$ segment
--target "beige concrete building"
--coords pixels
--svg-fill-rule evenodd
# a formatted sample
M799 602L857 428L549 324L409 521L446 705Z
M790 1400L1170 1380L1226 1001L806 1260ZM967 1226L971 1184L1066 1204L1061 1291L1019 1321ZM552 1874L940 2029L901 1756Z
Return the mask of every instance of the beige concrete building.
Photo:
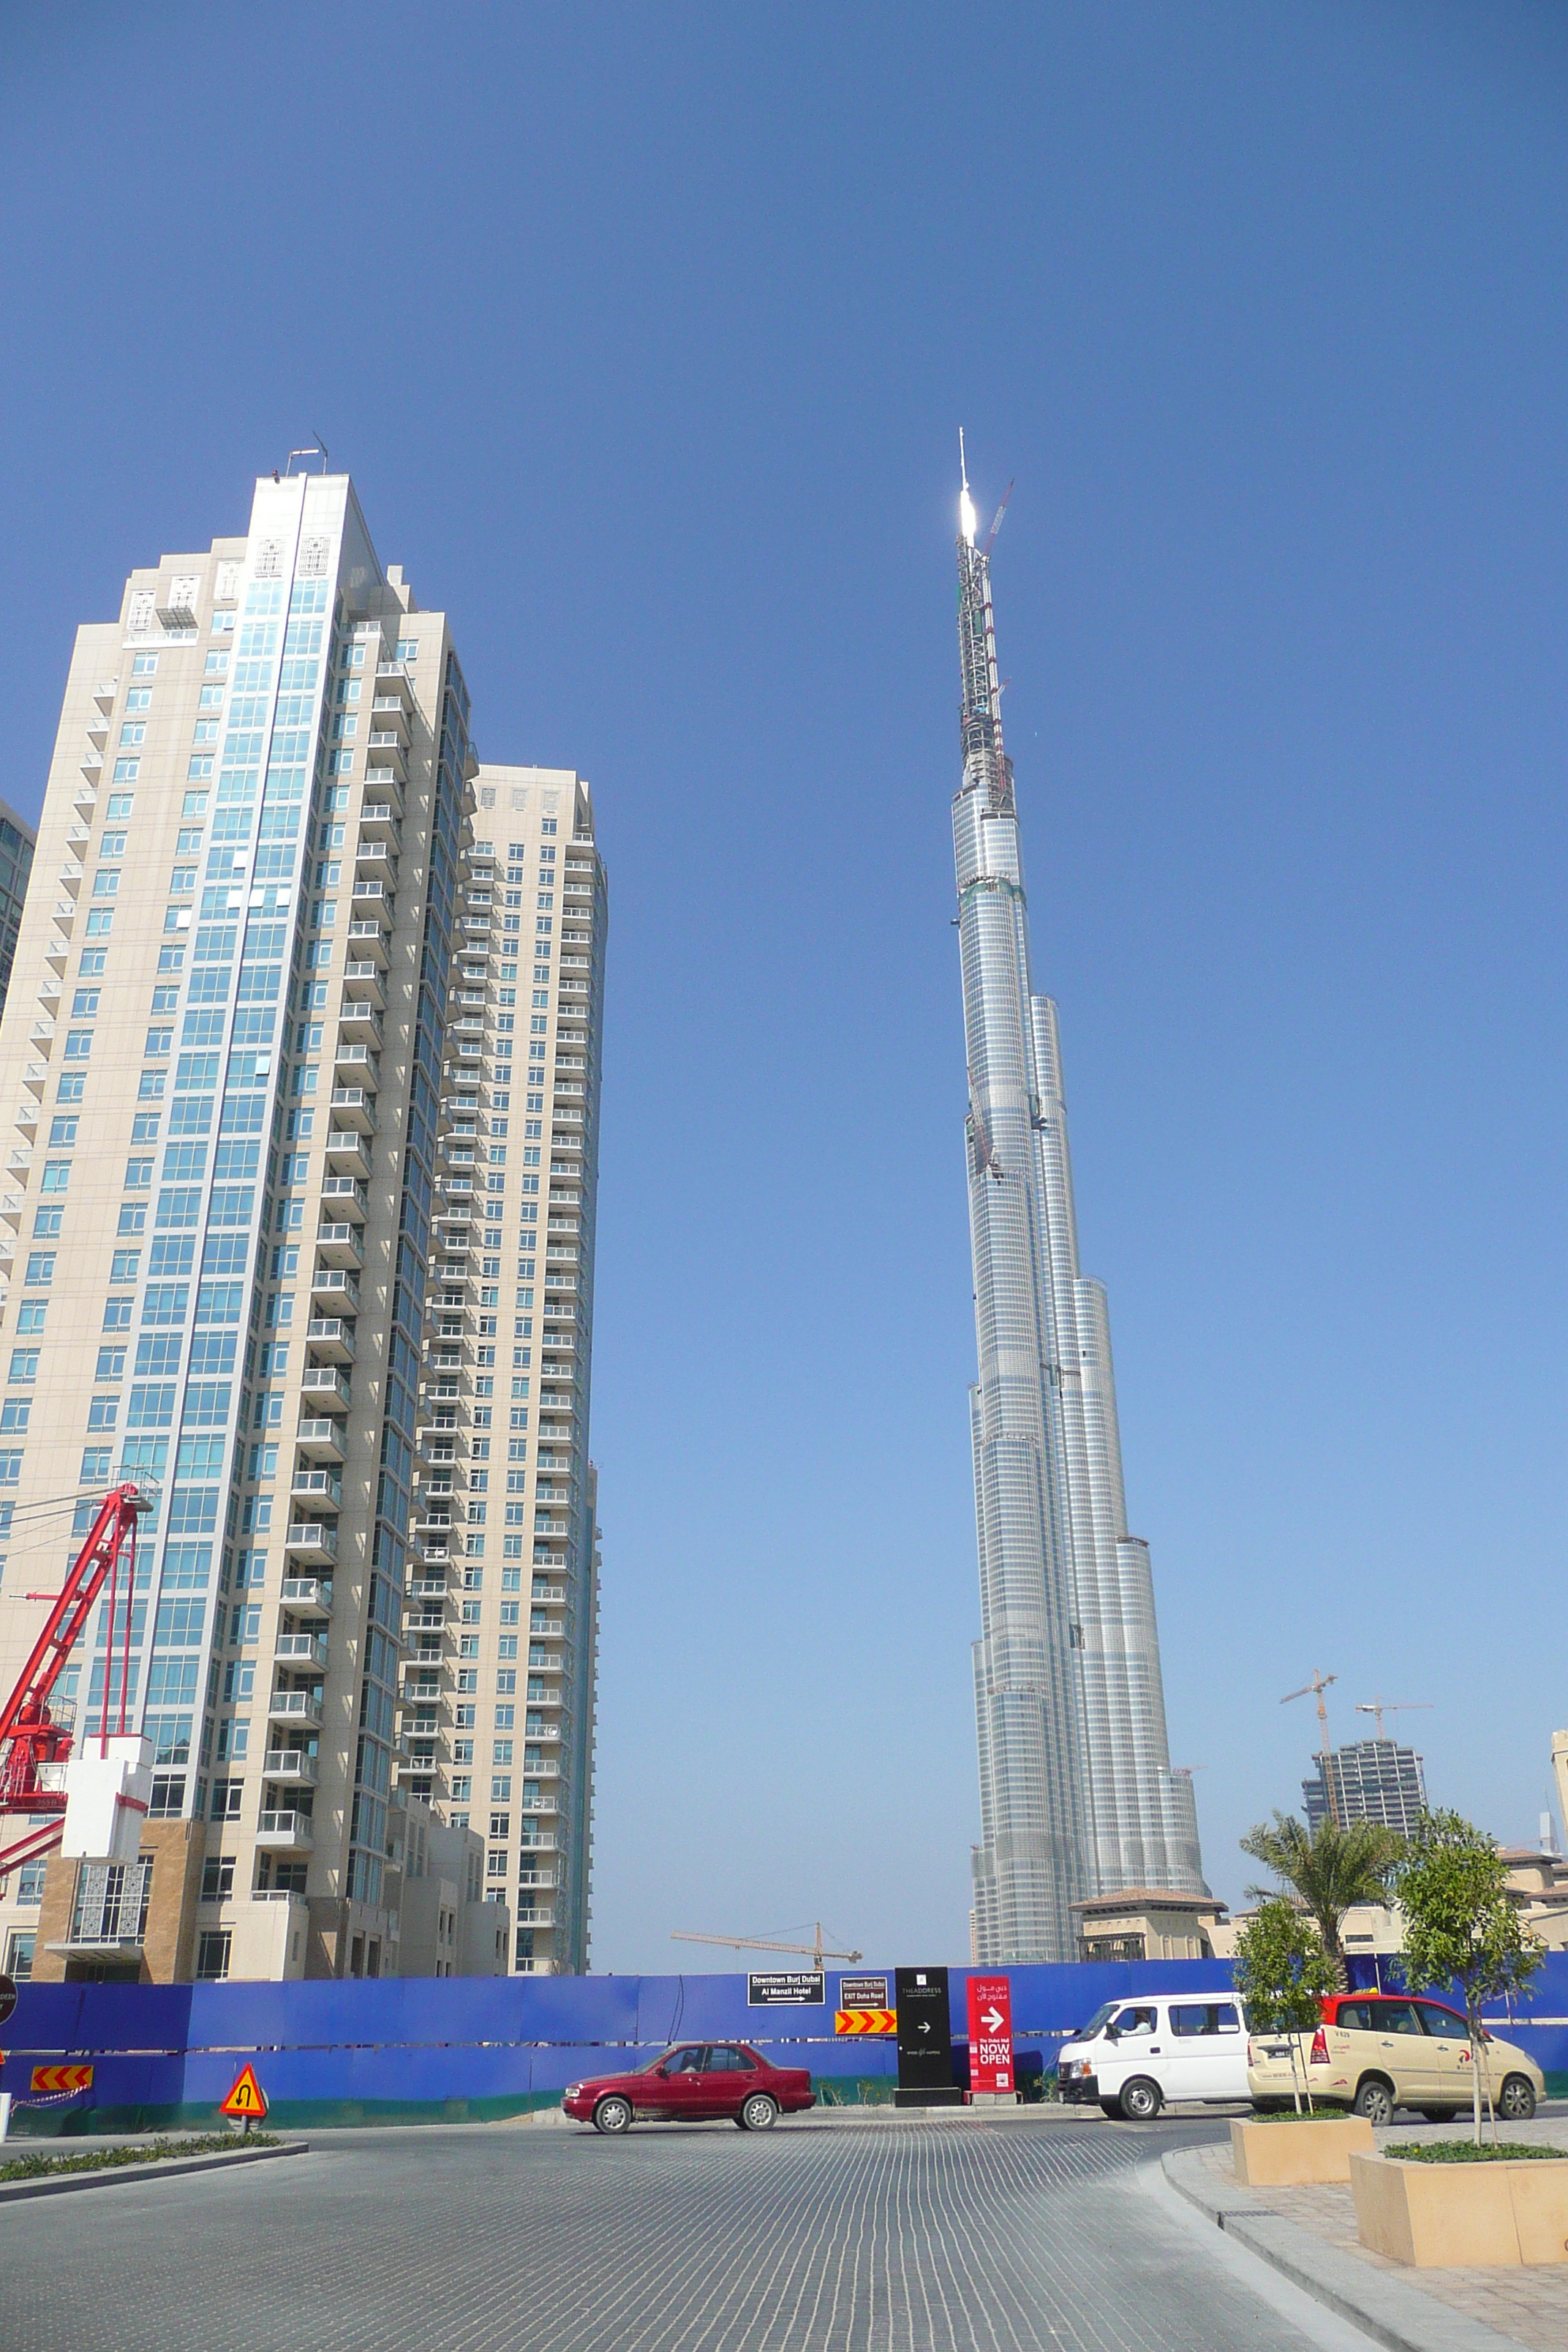
M140 1860L29 1864L0 1885L0 1952L36 1977L373 1975L510 1958L512 1895L528 1787L571 1790L572 1931L548 1927L536 1962L578 1966L585 1930L595 1575L586 1445L592 1125L555 1102L525 1178L521 1149L505 1170L507 1255L546 1222L573 1273L518 1430L515 1374L496 1368L500 1284L459 1246L455 1147L475 1127L469 1056L448 1031L448 998L475 965L489 1013L477 1061L488 1133L503 1129L500 944L479 921L480 890L468 692L445 615L422 612L397 566L381 566L347 478L311 472L257 483L248 532L132 574L116 620L78 632L0 1040L0 1112L9 1129L0 1202L0 1687L10 1688L61 1576L108 1484L132 1476L157 1498L142 1525L125 1713L150 1742L153 1796ZM444 1421L451 1323L492 1293L485 1340L456 1344L465 1440L480 1421L551 1445L529 1465L521 1571L510 1619L500 1543L472 1654L466 1630L440 1647L439 1766L396 1791L405 1643L424 1661L431 1617L466 1627L468 1607L426 1542L436 1498L419 1433ZM541 1622L540 1700L517 1693L518 1787L499 1871L485 1860L486 1805L458 1795L455 1699L470 1654L486 1674ZM586 832L596 931L578 989L546 949L526 961L506 1045L542 1035L551 1078L565 1042L596 1097L604 881ZM516 814L531 903L542 867L575 862L587 792L571 778ZM100 1607L58 1691L82 1736L121 1706L121 1657L106 1655ZM549 1772L521 1717L537 1705L574 1768ZM546 796L565 807L548 861L541 832ZM404 1904L419 1916L414 1951L402 1953Z
M1075 1903L1071 1907L1079 1925L1078 1958L1082 1960L1183 1959L1215 1957L1221 1946L1215 1931L1226 1916L1226 1906L1216 1898L1173 1890L1132 1888Z
M595 1475L587 1453L606 893L588 787L572 771L479 766L447 1030L432 1319L421 1400L419 1488L412 1540L419 1563L404 1688L405 1786L485 1838L487 1885L510 1904L517 1927L511 1962L519 1972L580 1971L587 1966L598 1568Z

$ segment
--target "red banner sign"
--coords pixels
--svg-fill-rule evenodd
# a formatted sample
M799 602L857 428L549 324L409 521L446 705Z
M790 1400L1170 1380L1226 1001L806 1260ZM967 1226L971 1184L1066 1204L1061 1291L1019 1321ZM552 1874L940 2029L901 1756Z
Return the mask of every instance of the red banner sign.
M1012 2032L1010 1980L1006 1976L970 1976L967 1982L970 2086L972 2093L1013 2095L1016 2091Z

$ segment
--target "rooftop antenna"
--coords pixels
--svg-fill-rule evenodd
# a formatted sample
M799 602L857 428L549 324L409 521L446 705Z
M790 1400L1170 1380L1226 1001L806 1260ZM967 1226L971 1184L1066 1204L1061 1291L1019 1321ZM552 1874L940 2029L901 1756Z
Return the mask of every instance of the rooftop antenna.
M959 435L961 457L961 478L962 482L960 513L961 531L967 544L973 546L977 526L977 519L970 490L967 476L963 430L961 426Z
M1381 1697L1375 1697L1372 1703L1356 1703L1355 1711L1373 1715L1375 1719L1375 1737L1380 1740L1385 1738L1382 1717L1385 1712L1392 1712L1430 1709L1434 1703L1419 1702L1392 1702Z
M321 460L321 470L324 477L328 469L328 453L325 443L318 436L314 444L289 450L284 472L291 476L294 471L294 462L297 457L302 459L317 457Z
M1324 1675L1315 1667L1312 1679L1305 1685L1283 1697L1279 1704L1287 1704L1304 1696L1315 1695L1321 1734L1320 1759L1330 1819L1334 1827L1340 1827L1330 1761L1328 1719L1324 1694L1326 1688L1337 1681L1337 1674Z

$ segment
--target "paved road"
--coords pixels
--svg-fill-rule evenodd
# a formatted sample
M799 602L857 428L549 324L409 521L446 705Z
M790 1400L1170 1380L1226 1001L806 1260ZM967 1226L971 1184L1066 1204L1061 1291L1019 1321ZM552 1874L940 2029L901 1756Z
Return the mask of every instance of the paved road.
M0 2210L0 2346L4 2352L1318 2352L1346 2340L1337 2323L1321 2322L1173 2200L1148 2162L1177 2140L1214 2136L1215 2124L1110 2129L1094 2125L800 2120L753 2138L727 2128L640 2129L622 2142L552 2128L413 2129L335 2135L304 2157L209 2178L128 2185Z

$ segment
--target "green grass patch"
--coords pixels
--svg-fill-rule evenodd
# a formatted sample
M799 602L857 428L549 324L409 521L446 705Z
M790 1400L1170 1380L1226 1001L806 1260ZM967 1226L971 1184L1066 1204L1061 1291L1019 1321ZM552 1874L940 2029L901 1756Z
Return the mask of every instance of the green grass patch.
M0 2163L0 2183L145 2164L165 2159L230 2151L245 2147L275 2147L281 2144L276 2136L253 2132L247 2140L239 2135L226 2132L188 2137L158 2144L97 2149L66 2157L39 2154L16 2157Z
M1454 2140L1400 2147L1398 2160L1431 2163L1458 2163L1536 2159L1563 2159L1568 2152L1553 2147L1510 2142L1478 2147L1471 2141Z
M1348 2106L1321 2104L1310 2108L1305 2105L1300 2114L1292 2108L1277 2109L1257 2112L1249 2118L1243 2119L1261 2124L1284 2124L1324 2120L1345 2120L1352 2113Z

